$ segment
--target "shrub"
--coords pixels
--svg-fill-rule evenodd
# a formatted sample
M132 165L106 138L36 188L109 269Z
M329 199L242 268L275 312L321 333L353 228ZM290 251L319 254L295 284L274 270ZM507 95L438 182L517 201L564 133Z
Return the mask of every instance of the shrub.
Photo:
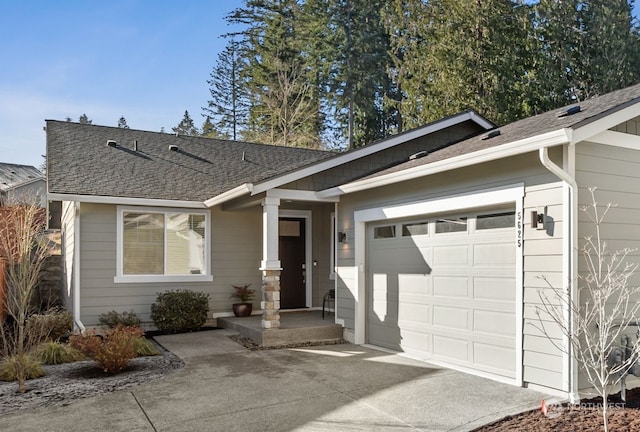
M47 310L44 313L34 314L28 317L27 324L27 330L28 334L45 334L47 340L55 341L69 334L73 328L73 319L71 314L67 311L58 307Z
M45 371L40 362L29 354L23 354L21 362L17 355L6 357L0 364L0 381L13 381L17 380L18 368L23 366L25 379L33 379L41 377L45 375Z
M70 345L98 363L101 369L107 373L114 374L121 372L126 368L130 360L136 357L135 348L136 340L142 337L143 332L140 328L134 327L117 327L109 330L102 336L97 335L92 331L88 331L83 334L72 335L70 338Z
M135 349L136 357L151 356L155 356L161 354L155 347L152 342L144 337L136 339L135 345Z
M110 328L114 328L118 326L129 327L138 327L142 324L140 319L133 310L127 311L120 313L114 310L112 310L99 316L99 320L100 324L106 327Z
M158 293L156 300L151 307L151 318L156 326L159 330L174 333L182 331L192 331L197 329L205 323L209 309L208 300L208 294L186 290L177 290Z
M68 345L53 341L49 341L39 346L35 351L35 357L44 364L49 365L53 365L73 362L83 360L84 356L80 351Z

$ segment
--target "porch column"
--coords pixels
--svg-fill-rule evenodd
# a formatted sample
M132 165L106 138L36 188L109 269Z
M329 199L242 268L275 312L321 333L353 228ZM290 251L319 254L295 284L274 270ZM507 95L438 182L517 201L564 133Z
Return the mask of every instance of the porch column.
M261 262L262 280L262 294L261 309L263 310L262 321L262 328L268 329L273 328L279 328L280 324L280 283L281 263L279 259L279 210L280 200L277 198L265 197L262 202L263 210L263 258Z

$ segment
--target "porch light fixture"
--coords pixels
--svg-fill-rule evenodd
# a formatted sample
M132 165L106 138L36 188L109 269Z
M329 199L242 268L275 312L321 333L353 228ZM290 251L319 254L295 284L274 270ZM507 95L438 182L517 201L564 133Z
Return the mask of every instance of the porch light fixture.
M339 243L346 243L347 237L347 236L346 232L338 232L337 235L337 239Z

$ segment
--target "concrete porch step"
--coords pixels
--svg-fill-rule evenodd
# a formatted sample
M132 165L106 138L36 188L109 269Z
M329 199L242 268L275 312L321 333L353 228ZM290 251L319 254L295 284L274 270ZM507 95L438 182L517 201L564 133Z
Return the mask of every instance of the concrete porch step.
M231 317L217 318L217 327L234 330L242 337L249 338L262 347L271 347L307 343L328 343L341 341L343 336L343 328L333 322L333 315L327 316L323 321L320 311L305 311L301 312L289 312L281 313L281 324L279 329L261 329L261 315L255 315L245 318Z

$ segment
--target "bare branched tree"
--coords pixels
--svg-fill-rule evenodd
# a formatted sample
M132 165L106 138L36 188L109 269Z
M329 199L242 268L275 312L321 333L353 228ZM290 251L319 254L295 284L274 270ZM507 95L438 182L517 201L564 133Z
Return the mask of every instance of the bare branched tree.
M18 389L21 394L27 389L25 383L30 362L29 352L47 336L48 329L29 323L28 318L37 311L38 307L34 301L43 264L49 253L48 240L45 234L46 220L46 211L38 206L35 198L17 200L2 208L0 216L0 255L5 261L5 305L6 318L0 321L0 329L2 348L2 356L6 358L12 357L18 382Z
M640 303L640 287L630 285L629 281L638 268L638 264L629 262L633 249L610 251L601 231L605 216L613 206L609 204L599 208L596 200L595 189L590 189L592 201L590 205L581 208L595 228L594 236L585 237L581 250L585 265L578 278L578 298L570 298L569 293L554 287L547 280L547 284L554 290L551 296L540 290L541 305L536 311L539 318L537 328L562 352L572 354L594 390L602 399L602 411L604 430L608 432L608 400L610 386L620 384L626 375L636 367L640 352L640 343L629 344L629 331L636 337ZM568 342L568 346L564 346L551 336L549 324L556 324ZM543 315L550 318L551 323L543 321ZM611 358L622 350L624 355Z

